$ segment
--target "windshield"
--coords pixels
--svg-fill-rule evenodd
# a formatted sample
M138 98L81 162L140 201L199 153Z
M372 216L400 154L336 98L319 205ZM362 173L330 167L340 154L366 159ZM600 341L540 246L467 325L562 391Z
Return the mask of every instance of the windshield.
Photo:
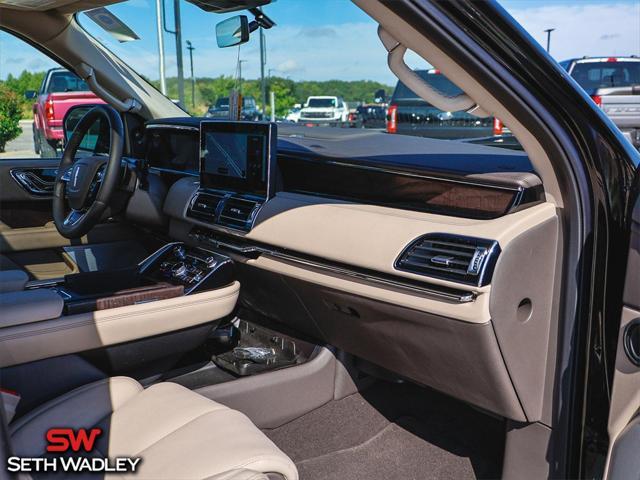
M571 71L571 75L580 85L584 89L589 92L599 88L622 87L636 85L640 85L640 61L618 61L616 62L582 62L576 63Z
M308 102L308 107L313 108L330 108L335 107L336 103L335 99L327 99L315 98L311 98Z
M463 94L464 92L452 82L436 70L422 70L420 71L416 71L419 77L426 81L433 88L447 96L453 97ZM408 99L419 99L418 95L416 94L403 83L399 81L393 95L393 101Z
M228 108L229 106L229 98L227 97L223 98L220 98L216 101L215 106L217 108Z
M217 25L222 22L238 30L243 25L238 16L245 15L244 26L256 20L251 11L243 10L222 14L203 11L190 1L179 0L179 11L174 10L175 2L158 2L151 0L137 0L111 4L98 15L89 11L78 14L77 20L92 36L191 115L222 119L232 117L247 121L272 121L297 124L311 128L367 128L395 134L438 138L448 140L485 137L493 135L493 118L479 118L464 112L442 112L423 102L409 110L399 104L394 125L387 110L399 99L417 99L415 95L389 70L387 53L378 36L378 24L352 2L339 0L278 0L264 6L263 11L275 24L272 28L255 29L247 34L238 31L224 39L225 48L218 48ZM431 85L445 95L454 96L463 93L458 87L416 54L408 50L404 61ZM121 24L127 26L113 33L108 26ZM105 23L105 11L116 19ZM230 108L230 105L242 105L241 109ZM175 35L179 24L180 36Z
M69 72L53 72L50 77L50 78L46 93L57 93L81 91L88 91L90 90L87 84L73 73Z

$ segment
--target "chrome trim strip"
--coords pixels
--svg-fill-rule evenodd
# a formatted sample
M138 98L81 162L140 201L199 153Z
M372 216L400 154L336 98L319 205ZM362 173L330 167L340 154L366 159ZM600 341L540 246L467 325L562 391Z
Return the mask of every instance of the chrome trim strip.
M52 287L64 284L64 277L55 278L42 280L34 280L30 281L25 285L25 289L32 290L30 289L45 288Z
M166 128L186 131L199 132L200 129L198 127L182 125L162 124L147 124L144 129L157 129Z
M199 173L188 171L182 171L168 168L160 167L149 166L149 171L152 172L162 172L181 175L188 176L198 177L199 179Z
M278 252L273 252L265 251L264 254L270 256L295 263L320 269L362 280L383 285L384 286L398 288L424 294L441 300L445 300L460 303L469 303L474 301L477 295L473 292L467 292L458 294L446 292L427 287L421 287L405 283L401 281L395 281L357 272L352 270L296 257Z
M474 292L462 292L459 294L438 290L437 287L423 287L407 283L399 279L397 281L358 272L353 270L306 259L257 246L241 246L226 242L211 239L208 241L218 248L225 248L243 255L252 254L261 254L305 266L315 268L361 280L379 284L383 286L397 288L423 294L438 299L458 303L469 303L475 301L477 294ZM208 243L208 242L198 239L198 242Z

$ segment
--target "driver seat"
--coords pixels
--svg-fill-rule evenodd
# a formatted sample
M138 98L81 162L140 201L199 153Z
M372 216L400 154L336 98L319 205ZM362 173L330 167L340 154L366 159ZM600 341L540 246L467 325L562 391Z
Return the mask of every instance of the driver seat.
M145 389L136 381L127 377L114 377L85 385L44 404L9 424L10 441L14 456L32 458L46 455L46 433L51 428L100 428L102 431L88 457L141 457L135 473L125 474L126 478L153 479L261 480L299 480L295 464L243 414L206 398L176 383L162 382Z

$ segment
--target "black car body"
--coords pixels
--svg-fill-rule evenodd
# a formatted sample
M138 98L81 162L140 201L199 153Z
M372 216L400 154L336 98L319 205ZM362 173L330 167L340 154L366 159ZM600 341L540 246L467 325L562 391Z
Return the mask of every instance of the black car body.
M248 96L243 98L243 105L240 117L241 120L252 121L257 121L261 119L262 115L257 108L256 102L253 97ZM206 118L222 118L229 119L229 97L222 97L217 99L215 104L210 107L206 113Z
M359 105L354 112L350 113L349 118L349 126L353 128L376 128L381 129L385 128L386 122L386 106L377 104L371 105Z
M480 118L465 112L445 112L431 105L416 94L401 81L397 82L387 113L387 132L408 135L447 139L453 139L487 137L502 133L499 125L494 126L494 117ZM453 97L465 93L436 69L416 70L417 74L432 87L447 96Z

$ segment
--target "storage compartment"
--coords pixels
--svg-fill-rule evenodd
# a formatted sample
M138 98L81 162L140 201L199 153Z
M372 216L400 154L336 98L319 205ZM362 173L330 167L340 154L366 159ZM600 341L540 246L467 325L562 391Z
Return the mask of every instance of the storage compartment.
M66 276L64 286L55 288L65 301L64 313L69 315L102 310L178 297L184 294L184 287L166 282L157 282L142 276L138 271L138 267L102 272L96 272L82 273Z
M241 378L304 364L312 357L317 348L316 344L287 334L265 326L271 322L255 312L241 309L231 323L221 326L212 332L196 357L191 356L187 364L163 375L162 380L174 382L191 389L195 389L228 382ZM267 354L259 357L238 353L243 351L247 354L247 349L257 349Z
M239 376L245 376L286 367L302 363L306 361L312 350L305 349L302 342L267 328L250 323L244 320L236 319L234 326L238 332L238 340L236 345L229 351L212 356L212 361L219 367L230 373Z

